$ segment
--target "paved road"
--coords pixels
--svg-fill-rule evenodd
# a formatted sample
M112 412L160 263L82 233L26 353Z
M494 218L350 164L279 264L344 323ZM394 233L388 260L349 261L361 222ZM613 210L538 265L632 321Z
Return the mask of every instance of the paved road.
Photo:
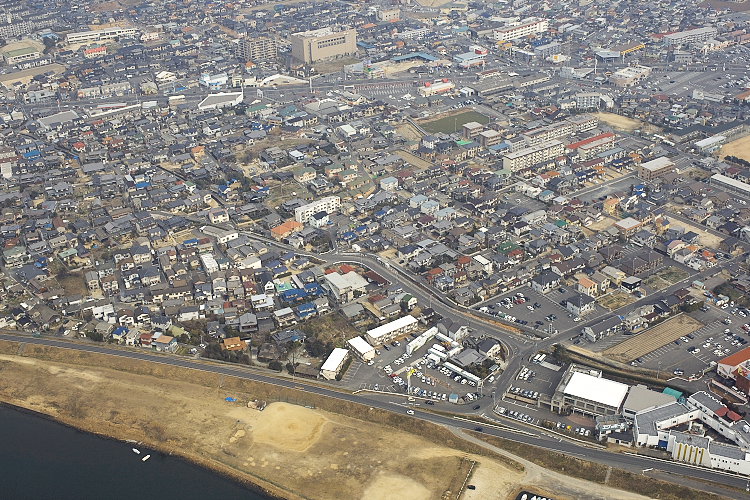
M257 373L251 369L197 361L178 357L112 347L104 345L80 343L10 334L0 332L0 339L39 345L44 345L117 356L174 366L194 369L261 382L284 388L305 390L305 392L366 405L388 411L394 411L394 405L388 402L368 398L363 395L344 393L298 380L283 379ZM745 488L748 480L743 477L667 461L656 460L648 457L610 453L602 449L563 440L536 430L515 428L513 423L507 425L495 426L481 425L484 433L513 440L522 443L557 451L573 456L577 456L603 464L638 472L652 468L672 474L683 475L702 480L715 482L739 488ZM478 424L431 413L415 408L414 418L458 429L474 429ZM708 488L726 494L721 488L713 488L710 484ZM680 478L674 476L674 482L679 484Z

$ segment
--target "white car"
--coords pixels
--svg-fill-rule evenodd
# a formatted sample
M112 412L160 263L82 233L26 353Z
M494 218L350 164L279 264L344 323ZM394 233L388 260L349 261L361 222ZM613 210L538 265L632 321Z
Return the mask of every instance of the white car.
M405 412L409 415L414 415L414 410L409 409Z

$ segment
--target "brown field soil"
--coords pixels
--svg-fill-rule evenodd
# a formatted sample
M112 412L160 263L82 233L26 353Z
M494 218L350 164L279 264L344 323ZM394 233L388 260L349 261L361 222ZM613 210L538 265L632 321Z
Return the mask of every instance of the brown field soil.
M604 112L595 113L600 120L608 124L615 129L630 132L640 128L643 132L650 133L657 133L662 130L661 128L646 122L612 113Z
M406 162L415 167L422 169L429 168L432 164L432 163L417 156L407 151L402 150L398 150L394 152L399 156Z
M12 42L8 43L0 48L0 52L4 54L8 53L10 51L29 47L41 51L44 49L44 44L37 40L29 39L28 38L16 42Z
M18 82L25 84L29 84L34 76L46 73L51 71L57 74L64 72L66 68L62 64L55 63L41 66L20 71L16 71L0 75L0 83L8 87L9 87Z
M57 280L68 295L85 294L87 293L87 287L81 272L75 272L62 277L58 277Z
M613 128L630 132L637 129L642 126L642 121L612 113L604 112L596 113L597 118L613 127Z
M636 301L635 296L619 291L600 297L598 300L599 305L611 311L632 303Z
M719 152L720 160L727 156L734 156L745 160L750 161L750 134L722 146ZM747 7L750 8L750 2Z
M406 139L410 141L418 141L422 138L422 134L412 125L409 123L405 123L396 129L396 133L397 133Z
M624 363L628 363L677 339L702 327L703 323L685 314L680 314L644 331L637 335L631 337L623 342L605 350L601 354L613 360Z
M723 239L723 237L717 236L705 230L705 228L698 224L693 224L671 218L667 216L667 217L674 226L681 226L686 228L686 230L696 232L699 236L699 243L704 246L710 248L718 248L720 243Z

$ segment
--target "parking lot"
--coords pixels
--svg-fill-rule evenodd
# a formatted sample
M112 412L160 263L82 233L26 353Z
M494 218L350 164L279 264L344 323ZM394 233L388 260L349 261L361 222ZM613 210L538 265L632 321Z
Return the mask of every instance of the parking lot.
M733 308L721 309L710 305L707 312L700 312L694 313L703 321L710 321L691 334L668 344L641 357L640 362L636 360L635 365L662 371L685 379L698 378L704 370L709 368L716 362L745 348L750 345L750 337L743 328L743 324L750 323L750 318L739 316L739 309L733 314ZM728 319L730 324L724 323Z
M564 331L576 326L575 316L571 314L561 305L561 301L576 294L569 287L560 287L553 290L544 295L535 292L529 287L525 286L496 297L477 306L478 310L492 316L499 317L534 329L547 335L553 334L557 331ZM591 314L596 315L606 312L601 307L597 306L596 312Z

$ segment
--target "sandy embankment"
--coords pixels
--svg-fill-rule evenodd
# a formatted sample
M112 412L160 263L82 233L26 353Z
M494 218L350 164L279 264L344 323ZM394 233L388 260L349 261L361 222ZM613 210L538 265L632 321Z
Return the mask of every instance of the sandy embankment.
M438 446L414 435L332 413L285 403L272 403L262 412L248 408L243 402L253 399L252 395L218 388L225 383L216 375L214 387L96 367L84 367L52 360L0 354L0 400L48 415L75 427L120 439L132 439L169 453L176 454L244 481L259 485L274 494L290 498L434 499L463 483L468 457L495 471L492 484L477 485L509 496L523 478L523 474L483 457L475 457L451 448ZM242 403L229 403L223 400L228 394L237 397ZM429 450L429 460L425 460L425 450ZM195 372L199 378L207 374Z

